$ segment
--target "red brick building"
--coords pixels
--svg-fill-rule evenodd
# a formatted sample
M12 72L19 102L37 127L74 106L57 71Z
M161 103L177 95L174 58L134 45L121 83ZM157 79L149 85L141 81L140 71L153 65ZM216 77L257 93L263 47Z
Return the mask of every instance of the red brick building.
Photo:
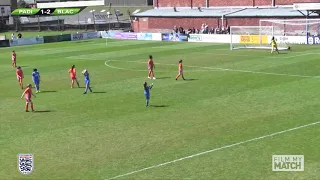
M144 12L135 15L135 20L133 24L134 31L139 32L158 32L163 29L167 30L171 29L175 26L181 26L185 28L190 28L194 27L199 28L204 23L208 24L210 27L225 26L229 25L232 26L258 26L260 19L273 19L278 18L282 19L305 18L306 11L299 12L293 10L293 3L320 3L320 0L231 0L233 1L225 0L154 0L154 9ZM319 14L314 13L309 15L311 18L315 17L320 18Z

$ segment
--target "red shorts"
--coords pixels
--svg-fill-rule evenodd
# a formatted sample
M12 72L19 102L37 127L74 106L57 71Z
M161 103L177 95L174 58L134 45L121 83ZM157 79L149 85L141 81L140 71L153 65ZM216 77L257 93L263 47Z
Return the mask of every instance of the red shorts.
M25 98L26 102L28 103L32 103L32 102L31 98Z
M182 69L181 71L180 69L179 74L182 75L183 73Z
M77 80L77 79L74 75L73 77L72 75L71 80Z
M150 71L154 71L152 70L154 69L149 67L148 70Z
M22 82L22 78L18 77L17 78L18 82L22 83L20 82Z

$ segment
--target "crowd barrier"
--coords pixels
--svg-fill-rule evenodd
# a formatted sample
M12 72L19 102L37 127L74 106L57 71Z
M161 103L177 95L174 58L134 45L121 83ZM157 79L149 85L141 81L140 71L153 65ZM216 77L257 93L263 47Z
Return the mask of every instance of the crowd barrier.
M19 46L37 44L49 43L67 41L76 41L89 39L102 38L118 39L131 40L139 40L146 41L144 40L155 41L171 41L188 42L211 43L227 43L240 44L269 44L272 37L270 36L248 35L235 35L231 36L226 34L193 34L185 35L187 34L169 33L142 33L122 32L118 32L97 31L93 32L87 32L71 34L67 34L51 36L37 37L25 38L10 40L0 40L0 47ZM303 36L274 36L279 44L320 44L320 36L311 36L307 37Z
M33 37L29 38L24 38L9 40L10 46L20 46L34 44L40 44L44 43L44 38L42 37Z
M307 39L308 43L309 44L320 44L320 36L308 36L308 41Z

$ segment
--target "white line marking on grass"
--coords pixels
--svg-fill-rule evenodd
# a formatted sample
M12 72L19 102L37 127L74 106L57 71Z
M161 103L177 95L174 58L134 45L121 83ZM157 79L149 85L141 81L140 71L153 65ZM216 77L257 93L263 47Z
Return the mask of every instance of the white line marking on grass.
M275 73L269 72L251 71L247 70L229 69L225 68L206 67L196 66L188 66L184 65L184 67L198 68L211 70L214 71L226 71L239 72L246 73L261 74L279 76L297 77L306 78L319 78L319 76L300 75L290 74ZM121 70L129 70L131 69L127 69L115 67L109 65L108 62L113 61L119 61L119 63L122 60L109 60L105 62L105 65L111 68L113 68ZM170 66L177 66L177 64L170 64L154 63L156 64ZM140 63L144 63L146 62L134 61L122 61L123 62ZM136 71L145 71L143 70L133 70Z
M164 166L181 161L199 156L217 151L237 146L251 142L263 139L270 137L276 136L277 135L282 134L296 130L311 126L316 125L320 123L320 121L316 122L304 125L289 129L266 135L258 137L244 141L224 146L206 151L195 154L170 161L165 162L157 165L152 166L137 170L124 174L119 175L111 178L106 179L106 180L110 180L115 179L122 177L127 176L141 172L156 168Z
M132 71L144 72L148 72L148 70L143 70L129 69L118 67L113 66L107 63L113 61L119 61L117 60L107 60L109 61L105 61L105 65L110 68L121 70ZM198 72L209 71L213 71L211 70L189 70L185 72ZM130 62L141 63L145 63L145 62L129 61L121 61L124 62ZM172 72L170 71L158 71L157 69L157 72Z
M286 57L280 56L273 56L268 58L271 58L276 59L277 58L281 58L288 59L298 57L311 55L315 55L318 53L303 53L305 54L300 54L289 56L284 56Z

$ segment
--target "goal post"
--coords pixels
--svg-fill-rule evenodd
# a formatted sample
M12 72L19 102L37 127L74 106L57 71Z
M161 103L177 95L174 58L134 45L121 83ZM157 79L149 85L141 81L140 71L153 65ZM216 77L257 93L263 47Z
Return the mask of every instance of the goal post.
M277 27L271 25L268 26L231 26L230 29L230 34L231 38L230 42L230 48L231 50L240 49L266 49L271 50L271 38L278 35L279 31ZM289 48L287 44L278 44L278 49L281 50L288 50Z

